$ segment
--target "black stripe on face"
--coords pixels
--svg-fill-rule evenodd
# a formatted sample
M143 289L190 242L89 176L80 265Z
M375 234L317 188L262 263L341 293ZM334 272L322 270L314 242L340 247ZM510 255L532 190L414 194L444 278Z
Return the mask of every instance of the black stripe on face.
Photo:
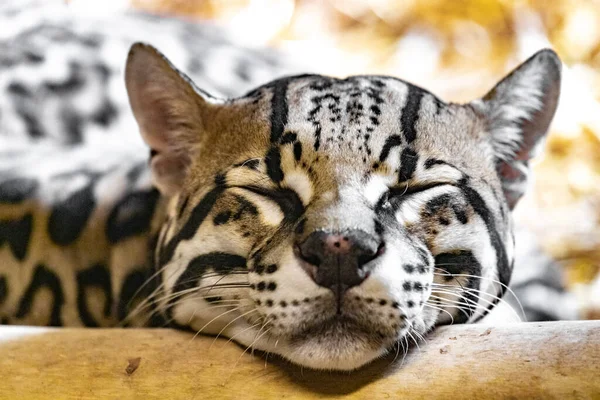
M197 230L204 221L212 209L218 199L226 189L224 186L218 185L205 195L199 203L193 209L188 220L182 228L169 242L165 248L160 250L159 263L158 268L160 268L166 264L173 256L175 249L180 241L192 238Z
M479 215L484 222L489 233L491 245L492 245L495 251L496 255L499 280L505 286L501 288L500 297L504 294L506 285L508 286L512 272L512 268L509 263L505 248L496 227L495 221L484 200L476 191L463 182L461 182L460 186L459 186L469 204L473 207L474 211Z
M420 103L423 97L423 90L408 83L408 90L406 103L402 110L400 120L401 126L406 142L409 143L413 142L416 138L416 126L419 116Z
M416 152L409 148L405 148L402 152L400 158L401 165L400 168L398 182L403 182L411 179L416 169L418 160L418 156Z
M183 273L179 277L173 287L173 294L190 289L197 285L199 278L200 280L210 267L217 273L225 274L234 270L246 270L246 259L238 255L219 252L213 252L197 256L191 260ZM177 302L181 298L175 295L169 302L169 306L167 311L170 317L172 312L173 303ZM218 283L213 287L218 288Z
M51 326L62 326L61 315L62 307L65 301L63 290L60 283L59 277L45 266L40 264L36 268L30 283L22 297L17 311L16 316L19 320L25 317L31 312L32 305L35 297L39 292L44 287L49 289L53 296L50 319L46 325Z
M448 275L444 277L448 284L454 284L457 288L457 295L461 295L459 301L461 309L454 318L453 323L466 323L477 310L476 304L478 299L473 292L477 292L480 287L480 281L481 271L481 266L471 251L461 251L454 253L442 253L435 256L435 265L438 270L446 271ZM459 275L464 274L475 276L466 278L466 286L459 283L466 277L455 277L452 275ZM443 301L439 304L443 305Z
M268 152L265 158L266 168L268 175L274 183L278 184L284 179L284 174L281 168L281 155L279 147L272 147Z
M287 93L288 81L285 79L277 82L273 88L273 95L271 101L271 114L270 118L271 126L271 133L270 137L271 143L278 143L283 133L288 120L288 106L286 97Z
M395 147L400 146L402 143L401 137L398 135L392 135L386 139L386 141L383 147L379 158L379 162L382 163L386 160L389 155L390 151Z
M290 189L283 189L271 190L255 186L239 186L239 187L261 196L276 203L280 208L284 216L284 221L289 222L295 222L301 217L305 210L304 206L300 198L296 192Z

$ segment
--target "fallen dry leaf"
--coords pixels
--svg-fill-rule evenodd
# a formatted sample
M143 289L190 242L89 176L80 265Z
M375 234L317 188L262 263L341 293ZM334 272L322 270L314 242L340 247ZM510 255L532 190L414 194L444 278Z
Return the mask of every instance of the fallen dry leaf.
M128 365L125 370L128 376L132 375L139 367L141 361L141 357L137 357L128 360Z

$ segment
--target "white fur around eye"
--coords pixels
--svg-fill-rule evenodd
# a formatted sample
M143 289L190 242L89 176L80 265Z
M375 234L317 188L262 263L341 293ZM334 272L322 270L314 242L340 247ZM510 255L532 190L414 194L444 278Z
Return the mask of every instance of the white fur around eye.
M302 201L303 204L306 205L310 202L313 194L313 190L311 181L307 174L299 171L293 171L285 174L284 184L288 187L296 192Z
M395 176L390 176L386 177L379 175L373 175L369 180L365 186L364 191L364 195L370 204L376 204L380 198L389 188L393 184L395 180Z

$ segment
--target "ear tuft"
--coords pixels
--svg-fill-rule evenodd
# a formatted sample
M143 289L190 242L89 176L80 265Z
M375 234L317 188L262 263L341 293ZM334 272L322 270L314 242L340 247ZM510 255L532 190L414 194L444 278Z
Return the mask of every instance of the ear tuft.
M154 183L163 194L171 195L177 192L181 187L191 160L203 141L203 124L209 100L193 84L189 78L175 68L157 49L145 44L137 43L131 46L126 65L125 78L130 104L144 140L154 152L151 161Z
M513 208L525 191L529 169L529 162L543 142L557 107L560 92L561 66L560 60L554 51L546 49L536 53L509 74L481 99L470 104L484 116L487 130L496 158L498 171L509 206Z

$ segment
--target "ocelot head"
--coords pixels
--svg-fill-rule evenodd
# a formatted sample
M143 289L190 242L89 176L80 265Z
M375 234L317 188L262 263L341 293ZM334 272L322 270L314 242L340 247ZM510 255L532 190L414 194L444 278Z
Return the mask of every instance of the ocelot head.
M425 90L393 77L365 75L339 79L317 75L292 76L270 82L237 99L216 99L199 88L149 45L133 45L126 66L126 83L131 105L142 135L151 150L150 162L154 183L168 204L153 257L160 282L155 301L160 312L175 326L231 338L245 346L276 353L293 362L310 368L353 370L387 353L397 342L422 336L438 324L476 322L499 300L509 282L514 259L511 211L526 188L530 161L546 133L556 108L559 94L561 64L554 51L541 50L507 76L482 98L466 104L445 103Z

